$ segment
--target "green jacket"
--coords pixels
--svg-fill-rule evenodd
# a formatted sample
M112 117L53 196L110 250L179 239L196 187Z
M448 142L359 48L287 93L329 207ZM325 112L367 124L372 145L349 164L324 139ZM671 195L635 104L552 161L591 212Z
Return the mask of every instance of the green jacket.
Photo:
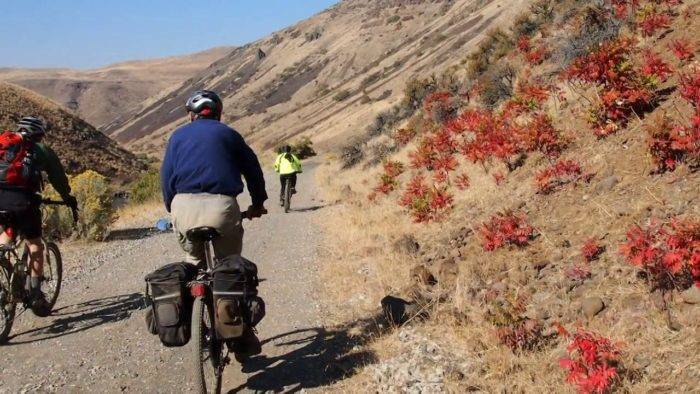
M279 155L275 161L274 167L275 171L281 175L288 175L302 172L302 165L300 159L295 155L290 153L288 159L286 154L284 153Z
M45 172L47 175L49 182L58 193L64 201L70 196L71 190L67 176L63 167L56 153L49 147L42 143L36 143L34 146L34 162L38 171Z

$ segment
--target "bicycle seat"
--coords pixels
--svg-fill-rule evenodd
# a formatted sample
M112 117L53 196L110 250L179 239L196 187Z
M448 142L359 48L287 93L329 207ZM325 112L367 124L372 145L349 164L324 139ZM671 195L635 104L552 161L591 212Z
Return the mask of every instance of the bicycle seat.
M193 242L204 242L213 240L219 237L220 233L214 228L210 227L197 227L187 231L186 234L187 239Z

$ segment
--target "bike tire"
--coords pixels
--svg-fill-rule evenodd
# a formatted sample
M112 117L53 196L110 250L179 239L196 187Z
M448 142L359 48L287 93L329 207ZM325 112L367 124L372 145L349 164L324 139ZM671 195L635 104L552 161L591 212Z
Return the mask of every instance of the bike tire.
M291 181L288 177L285 182L284 207L285 213L289 213L290 209L291 201L291 194L292 196L291 189Z
M0 303L0 344L6 343L9 337L14 321L16 309L16 303L10 301L9 298L12 297L12 288L10 282L10 280L12 269L8 261L4 259L0 259L0 292L4 292L4 296L0 298L5 300Z
M194 367L196 386L199 393L204 394L209 393L208 387L213 388L213 393L218 394L221 392L222 380L222 374L217 374L216 371L219 367L221 362L221 344L217 344L211 338L214 329L213 326L214 317L213 310L207 305L206 300L202 297L198 297L194 299L192 319L192 338L194 354ZM206 319L208 319L208 326Z
M52 242L45 243L46 251L46 259L44 265L44 282L42 286L47 297L49 314L53 309L58 299L62 284L63 267L62 266L62 258L60 250L56 244ZM50 278L46 277L48 267ZM47 293L46 289L51 289L51 293Z

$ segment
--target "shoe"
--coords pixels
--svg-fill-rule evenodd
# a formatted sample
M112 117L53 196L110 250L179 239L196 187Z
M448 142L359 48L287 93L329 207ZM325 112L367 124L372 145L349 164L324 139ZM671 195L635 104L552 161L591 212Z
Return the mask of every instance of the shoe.
M279 204L281 207L284 206L284 201L282 200L280 200Z
M297 192L295 188L293 188L292 187L291 192L293 195L296 194L297 194Z
M50 306L43 293L39 289L32 297L31 305L30 306L33 313L38 317L46 317L51 314L51 310Z

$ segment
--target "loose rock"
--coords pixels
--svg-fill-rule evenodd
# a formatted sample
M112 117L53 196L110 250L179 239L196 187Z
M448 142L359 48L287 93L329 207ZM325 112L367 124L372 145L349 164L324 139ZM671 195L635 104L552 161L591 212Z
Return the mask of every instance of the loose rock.
M594 317L602 311L606 307L602 299L598 297L590 297L583 300L581 305L581 309L583 313L586 317L590 319Z

